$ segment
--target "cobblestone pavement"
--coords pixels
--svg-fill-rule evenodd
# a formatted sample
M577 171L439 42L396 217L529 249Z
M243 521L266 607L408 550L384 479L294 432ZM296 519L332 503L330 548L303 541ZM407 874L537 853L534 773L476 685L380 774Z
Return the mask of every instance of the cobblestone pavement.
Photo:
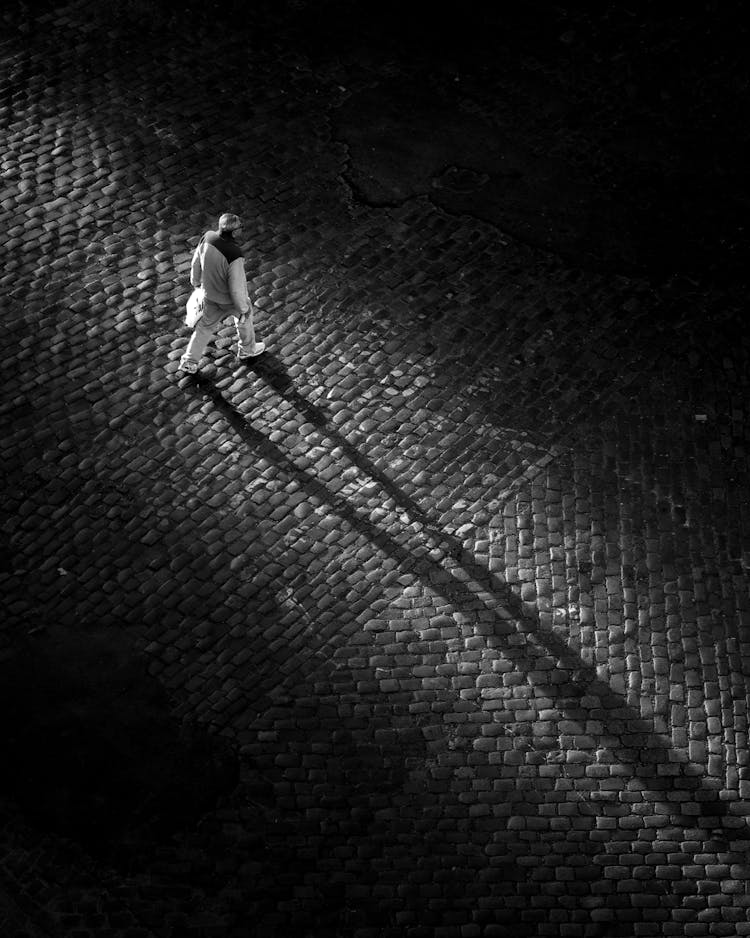
M2 806L0 929L4 935L139 938L254 936L494 938L500 936L750 935L747 718L750 660L747 349L743 292L682 278L662 282L582 269L468 215L450 214L422 193L379 208L358 200L335 110L399 71L397 64L335 61L315 68L272 38L277 21L259 16L261 41L241 28L222 39L222 69L215 68L218 27L210 16L172 17L132 2L107 13L101 4L78 3L5 17L2 100L3 315L10 352L4 359L3 654L54 629L122 634L169 695L174 714L228 740L240 759L240 782L204 818L128 868L96 859L74 842L33 826L9 799ZM178 376L189 256L200 234L225 207L245 215L258 332L270 351L249 365L237 363L227 330L197 380Z

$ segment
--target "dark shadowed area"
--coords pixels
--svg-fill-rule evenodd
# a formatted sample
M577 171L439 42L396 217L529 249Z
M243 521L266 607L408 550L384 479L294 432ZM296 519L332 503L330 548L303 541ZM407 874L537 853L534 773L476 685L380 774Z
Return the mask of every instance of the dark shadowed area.
M29 820L42 830L50 830L79 843L107 860L124 861L132 852L152 848L192 826L236 786L239 776L237 757L228 746L201 727L181 724L170 714L170 704L163 687L147 673L145 661L133 654L129 638L117 629L76 630L60 627L42 629L0 660L0 724L5 754L0 792L18 803Z
M421 193L449 212L487 219L515 236L564 256L570 262L597 269L662 277L671 271L734 278L745 276L749 243L747 221L750 203L746 172L750 151L747 123L740 118L748 93L747 29L738 4L707 3L667 12L645 3L588 5L531 3L518 5L470 3L449 12L420 4L350 5L331 2L300 15L299 41L315 62L328 63L354 54L391 66L392 76L349 100L336 117L337 132L350 148L349 179L358 197L374 205L389 206Z

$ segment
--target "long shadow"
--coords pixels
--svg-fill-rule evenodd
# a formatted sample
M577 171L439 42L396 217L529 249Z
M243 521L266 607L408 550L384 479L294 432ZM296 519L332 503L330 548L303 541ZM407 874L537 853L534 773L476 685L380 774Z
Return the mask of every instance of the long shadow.
M423 532L450 552L454 566L441 565L429 557L430 550L410 531L402 542L359 513L347 500L308 472L304 457L293 458L252 425L209 380L199 377L189 382L196 392L211 400L233 430L254 451L276 465L376 547L397 561L404 571L413 571L432 591L457 607L478 596L494 617L493 631L505 654L530 683L537 684L571 720L599 720L610 737L620 737L624 744L615 753L629 775L615 779L624 789L629 780L638 780L641 797L647 802L670 801L669 794L676 791L684 795L669 813L668 827L682 843L681 848L688 856L707 850L741 849L740 842L749 840L744 819L731 816L719 793L705 784L700 768L687 762L654 727L653 721L645 718L612 689L565 642L530 615L508 585L478 563L456 538L439 530L427 513L335 430L329 427L326 414L298 392L278 361L269 356L262 364L254 362L252 369L338 445L357 467L371 476L395 501L423 524ZM585 896L605 875L605 863L596 857L611 852L597 834L594 818L606 812L606 804L582 798L579 811L591 818L592 827L584 837L579 828L575 841L579 854L590 858L573 895ZM605 927L601 934L625 935L635 922L650 922L650 908L632 906L616 891L606 896L605 905L614 911L622 925ZM508 844L508 862L498 868L493 893L513 895L513 882L526 881L525 867L516 867L516 859L531 847L521 838L515 848ZM688 894L694 895L698 885L653 880L644 889L667 909L680 907ZM623 845L660 837L660 829L628 830L613 829L609 840ZM544 799L544 792L513 802L513 815L531 816ZM443 898L460 908L465 898L459 883L444 882ZM683 771L659 775L659 765L669 762ZM544 679L534 677L540 657L546 657ZM479 585L479 592L466 592L466 575ZM519 632L527 637L525 647L514 646L513 639ZM550 852L563 834L550 831ZM361 820L365 825L374 818L364 805ZM537 933L533 924L514 933L528 935ZM387 772L389 782L395 783L401 772ZM498 831L505 827L507 819L495 818ZM496 921L510 921L504 911ZM560 683L554 683L554 674L560 675ZM541 843L549 837L540 831ZM409 908L419 910L420 900Z
M355 510L346 498L322 483L305 466L305 457L294 459L249 423L212 383L201 377L194 381L195 390L211 400L240 438L257 453L279 467L371 543L397 561L404 571L413 571L431 590L459 609L468 597L481 599L494 616L493 632L505 655L530 682L538 684L567 718L600 721L605 728L603 736L618 737L624 744L613 752L630 775L618 779L624 788L628 778L638 781L645 801L669 801L668 792L683 792L683 797L670 813L668 826L686 831L681 840L696 840L701 846L689 848L683 843L685 853L697 853L704 849L725 850L750 838L744 819L732 816L718 792L706 785L700 768L687 762L654 727L653 721L641 716L557 635L542 627L537 618L530 615L508 585L478 563L456 538L439 530L429 516L335 430L329 428L325 412L301 396L275 360L252 367L304 415L338 444L355 465L372 476L395 501L420 521L429 539L442 545L452 558L454 566L441 565L428 556L433 547L424 546L412 532L406 532L403 543ZM591 855L591 869L584 877L597 882L605 873L593 855L607 852L603 841L591 836L575 840L580 854ZM684 896L672 883L652 882L648 888L668 905L683 902ZM638 838L633 830L612 830L612 840L631 843L645 836L659 837L659 829L644 830ZM606 812L606 805L582 799L580 810L592 818ZM514 803L514 814L532 814L539 799L529 798L522 803ZM648 920L648 908L622 910L628 922ZM667 762L682 769L681 773L659 774L659 767ZM520 633L527 639L524 647L514 646L512 639ZM466 575L478 585L478 591L467 593ZM533 677L533 671L544 673L544 682ZM546 670L539 667L539 658L546 658ZM610 896L616 908L621 897Z
M554 665L543 673L563 675L565 680L544 682L545 695L553 697L559 710L571 719L585 719L603 722L607 736L618 737L623 744L615 752L618 760L629 767L632 776L641 779L653 793L676 789L693 793L698 811L703 815L701 828L740 839L750 839L750 833L742 819L729 816L728 806L713 788L704 785L701 768L691 763L654 729L653 720L644 717L597 675L595 668L588 664L555 633L542 627L537 617L531 617L511 588L493 573L480 565L456 538L439 529L422 508L337 431L330 427L325 412L300 394L278 358L268 354L252 364L251 369L340 447L353 464L372 478L419 523L431 544L415 543L417 537L409 531L403 543L357 512L345 498L334 492L251 425L211 382L199 376L194 386L211 399L233 429L247 444L283 469L367 539L414 573L447 601L460 607L467 597L466 581L452 571L462 571L478 588L474 593L495 616L495 635L508 638L520 632L527 637L525 649L503 641L503 652L532 683L530 672L541 670L534 664L540 657L554 658ZM452 560L456 567L441 566L427 556L436 543ZM658 766L667 763L680 764L687 774L658 775ZM694 817L679 817L679 824L694 827ZM581 702L585 698L597 698L599 706ZM606 727L616 722L617 726L606 732Z

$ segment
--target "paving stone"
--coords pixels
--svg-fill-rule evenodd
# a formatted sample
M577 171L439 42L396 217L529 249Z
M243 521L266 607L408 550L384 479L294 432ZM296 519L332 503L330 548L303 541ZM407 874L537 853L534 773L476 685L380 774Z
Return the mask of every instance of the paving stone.
M340 100L415 75L404 66L283 56L289 22L268 4L255 11L259 34L218 35L208 13L147 27L129 6L111 21L103 7L77 0L51 17L19 7L5 21L27 27L23 85L2 81L7 279L15 367L6 380L8 510L1 536L14 575L4 581L8 642L37 622L76 629L105 618L127 632L186 723L204 721L244 753L247 779L233 797L247 814L222 825L214 808L192 837L197 864L224 884L201 893L176 843L129 873L75 859L70 875L88 871L92 892L86 901L50 872L42 899L37 864L56 870L53 841L2 823L0 864L14 903L53 922L50 933L174 934L309 934L490 936L627 934L744 934L746 913L748 600L747 593L746 337L732 322L745 298L696 284L675 300L675 286L577 269L474 218L445 211L429 193L386 206L364 204L350 186L352 155L334 133ZM270 340L267 355L240 369L223 332L200 382L176 381L190 249L219 210L234 204L245 215L259 335ZM225 80L238 92L226 97L212 63L183 54L220 39ZM489 115L502 101L477 85L462 99L465 110ZM672 302L690 307L678 330L664 312ZM13 31L0 47L10 63L21 47Z

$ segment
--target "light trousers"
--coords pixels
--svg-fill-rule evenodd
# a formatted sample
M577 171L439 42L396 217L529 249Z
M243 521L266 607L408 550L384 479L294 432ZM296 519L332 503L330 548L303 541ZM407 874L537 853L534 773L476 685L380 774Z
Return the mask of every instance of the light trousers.
M252 309L242 323L235 314L235 308L232 304L225 306L206 299L203 316L197 322L181 361L191 361L198 364L203 356L210 341L215 335L223 321L231 315L234 320L239 348L239 354L252 351L255 345L255 335Z

